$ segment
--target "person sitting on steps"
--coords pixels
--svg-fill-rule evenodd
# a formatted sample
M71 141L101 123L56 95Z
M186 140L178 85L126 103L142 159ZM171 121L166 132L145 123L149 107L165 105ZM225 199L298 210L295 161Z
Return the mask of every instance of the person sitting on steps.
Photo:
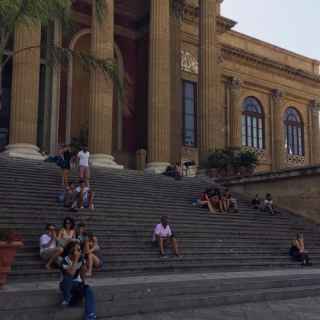
M251 206L252 204L253 209L258 210L256 209L260 209L261 203L261 201L258 194L256 194L254 199L251 202Z
M268 193L265 198L263 206L263 211L268 212L272 215L275 214L275 213L272 197L270 193Z
M88 232L86 229L86 225L84 223L80 223L78 224L77 233L77 240L80 244L81 249L85 256L87 264L87 270L86 275L87 277L91 277L93 268L100 268L102 265L102 261L99 257L99 254L100 248L98 244L98 239L93 234Z
M232 212L237 213L239 212L238 207L238 203L236 198L229 192L227 195L227 199L229 200L229 205L228 212Z
M97 237L92 233L88 233L88 240L86 249L85 253L86 253L87 265L87 269L86 276L91 278L92 274L93 268L101 268L102 266L102 260L99 256L100 252L100 248L99 246Z
M208 188L201 194L200 199L198 199L195 205L199 205L201 207L207 207L210 213L216 213L216 212L211 203L210 198L212 191L212 189L210 188Z
M165 253L165 248L169 245L167 244L171 243L175 256L179 257L180 255L179 254L177 242L175 237L168 223L168 217L166 216L162 216L161 218L161 222L155 226L153 233L152 242L158 246L160 250L160 257L165 258L167 257Z
M76 188L76 192L78 193L79 204L79 208L81 209L85 208L89 208L92 210L94 210L93 198L94 196L93 192L89 188L84 180L80 180L79 185L80 183L79 187Z
M306 251L305 250L304 242L303 233L297 233L296 237L297 238L292 240L291 247L289 253L290 256L296 261L297 261L301 262L303 266L311 266L310 260L308 255Z
M70 217L66 217L63 222L63 226L60 230L57 237L58 243L62 248L64 248L71 242L72 242L76 241L76 237L75 224L74 220Z
M225 210L222 199L221 193L219 188L215 188L212 194L211 194L209 198L213 207L215 211L220 212L224 212Z
M69 182L69 184L65 191L64 198L64 207L69 208L71 212L72 211L76 212L77 210L77 204L79 195L77 191L76 190L75 184L73 182Z
M80 247L80 244L76 242L72 242L67 245L65 252L65 256L62 263L61 270L62 276L62 280L60 283L60 289L63 295L63 299L62 306L67 307L77 306L84 298L85 304L85 320L92 320L96 319L96 304L94 295L93 291L89 286L85 284L85 273L87 272L85 260Z
M63 252L63 248L57 246L57 241L56 228L54 224L47 224L46 227L46 233L41 236L40 239L40 256L46 263L46 268L51 271L53 264L59 265L59 256L60 258Z

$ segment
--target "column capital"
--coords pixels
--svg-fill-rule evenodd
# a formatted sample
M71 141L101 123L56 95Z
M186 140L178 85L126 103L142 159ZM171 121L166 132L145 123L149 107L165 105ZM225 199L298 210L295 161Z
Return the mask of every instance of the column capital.
M312 112L318 114L320 110L320 99L314 99L312 100L311 101L309 107Z
M280 104L282 101L285 95L284 96L284 92L279 89L273 89L271 92L271 94L272 98L275 103L276 104Z
M238 77L232 77L229 82L230 89L235 92L236 91L240 91L242 86L242 82L240 78Z

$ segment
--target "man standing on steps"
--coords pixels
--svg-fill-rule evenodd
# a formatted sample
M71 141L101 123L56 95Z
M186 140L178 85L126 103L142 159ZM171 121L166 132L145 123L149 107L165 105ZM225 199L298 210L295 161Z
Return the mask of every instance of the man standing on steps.
M154 230L153 235L152 242L158 245L160 250L160 257L165 258L167 257L165 253L165 248L169 243L170 242L172 246L175 256L180 257L178 249L178 247L176 239L168 223L168 217L166 216L162 216L161 219L161 223L157 224Z
M82 146L81 150L78 154L77 156L79 160L79 174L80 180L84 180L89 187L89 180L90 176L89 169L89 162L90 154L88 150L87 146Z

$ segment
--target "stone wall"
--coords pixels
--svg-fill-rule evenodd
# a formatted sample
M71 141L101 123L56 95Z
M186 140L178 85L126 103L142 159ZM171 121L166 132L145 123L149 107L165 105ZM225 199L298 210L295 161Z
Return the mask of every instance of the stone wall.
M241 178L230 178L223 181L224 185L228 187L233 192L235 192L251 198L258 193L260 197L264 197L266 193L271 193L273 197L274 201L277 206L291 211L297 214L302 215L315 221L320 223L320 212L319 208L320 194L320 166L309 166L296 169L280 170L282 171L267 173L258 173L251 177Z

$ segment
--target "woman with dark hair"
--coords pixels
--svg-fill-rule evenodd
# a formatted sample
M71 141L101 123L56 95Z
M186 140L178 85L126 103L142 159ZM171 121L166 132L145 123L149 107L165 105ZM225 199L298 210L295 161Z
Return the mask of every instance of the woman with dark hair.
M291 248L290 249L289 254L292 258L293 260L301 262L303 266L311 266L310 260L308 255L305 250L304 242L303 233L297 233L296 237L297 238L292 240Z
M84 280L84 276L87 270L86 271L85 261L81 251L80 244L76 242L70 242L65 249L65 256L63 260L61 268L62 276L62 280L60 283L60 288L63 295L63 299L62 306L73 306L77 305L84 297L85 303L85 320L91 320L96 319L96 306L94 294L92 290L89 286L85 284Z
M58 242L61 247L64 247L71 242L75 241L76 239L76 235L75 224L74 219L70 217L66 217L63 222L63 226L60 230L57 237Z

